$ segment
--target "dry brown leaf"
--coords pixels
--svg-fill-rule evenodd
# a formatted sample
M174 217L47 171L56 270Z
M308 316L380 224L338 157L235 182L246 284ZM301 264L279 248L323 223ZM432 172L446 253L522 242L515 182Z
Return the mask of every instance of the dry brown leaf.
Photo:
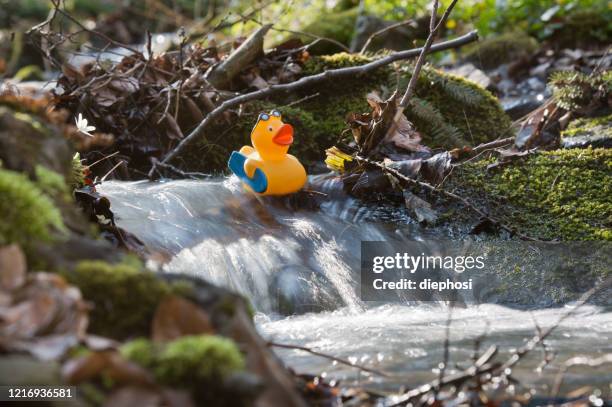
M152 385L154 382L152 375L143 368L136 364L123 358L119 353L113 350L93 352L84 356L68 360L62 367L62 376L65 381L71 384L76 384L91 380L98 377L103 374L118 384Z
M180 128L177 123L172 116L168 113L166 113L164 117L166 122L168 126L168 136L173 139L182 139L184 136Z
M93 97L95 98L95 102L100 106L107 107L111 106L118 101L118 97L116 93L109 89L104 87L91 92Z
M16 245L9 245L11 246L0 247L0 290L11 291L22 286L25 282L26 276L26 259L21 249Z
M173 340L186 335L209 334L214 333L214 329L210 320L209 314L192 302L177 296L170 296L160 303L155 313L152 325L152 340L161 342Z
M88 322L88 307L82 299L78 289L67 284L63 278L57 275L48 273L31 273L26 276L26 282L20 287L10 292L5 292L6 297L0 306L0 348L7 350L27 351L36 357L47 359L60 357L71 347L78 343L85 333Z
M441 152L423 161L421 174L427 182L436 185L442 182L451 169L452 155L448 152Z
M422 138L420 134L408 120L405 115L402 114L393 133L387 135L384 141L387 142L391 142L400 148L402 148L408 151L417 152L430 152L431 150L427 147L421 144Z
M108 87L119 92L127 94L131 94L137 92L140 88L138 79L134 77L121 77L112 80L109 84Z
M93 353L83 356L71 359L63 364L61 372L63 380L70 384L76 384L90 380L98 376L108 365L108 358L106 357L104 352L93 352Z

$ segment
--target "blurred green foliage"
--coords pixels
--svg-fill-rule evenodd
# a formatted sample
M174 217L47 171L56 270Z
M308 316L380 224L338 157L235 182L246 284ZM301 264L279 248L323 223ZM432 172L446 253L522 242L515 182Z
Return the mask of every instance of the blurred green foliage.
M521 29L540 39L545 39L561 26L569 15L586 10L601 17L607 24L603 32L599 33L601 41L606 41L612 27L612 3L601 0L460 0L446 24L450 31L464 31L475 27L484 36L509 30ZM301 0L275 1L268 4L262 0L256 1L235 0L226 2L216 2L212 0L159 0L164 6L189 18L213 17L214 22L230 21L238 16L248 14L254 21L275 23L277 27L295 30L331 16L336 13L359 7L359 0ZM364 0L364 12L390 20L403 20L427 14L431 0ZM43 20L49 11L51 2L47 0L0 0L0 26L15 23L18 18L36 19ZM96 16L116 10L123 5L139 9L147 6L144 0L65 0L65 6L68 11L83 15ZM227 30L230 35L241 35L251 30L257 24L251 21L233 26ZM452 0L442 0L441 10L449 4Z
M609 2L598 0L463 0L458 2L447 23L447 28L451 30L460 29L466 25L474 26L483 36L508 30L521 29L541 39L548 37L561 25L564 18L578 10L588 9L595 14L599 14L607 20L608 26L612 25L612 7ZM387 19L402 20L426 13L431 2L430 0L365 0L366 10ZM444 0L440 3L446 8L451 0Z

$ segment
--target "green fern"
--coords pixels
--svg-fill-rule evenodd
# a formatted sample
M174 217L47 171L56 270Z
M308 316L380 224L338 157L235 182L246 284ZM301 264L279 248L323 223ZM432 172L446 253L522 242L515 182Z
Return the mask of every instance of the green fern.
M410 110L407 117L416 124L417 129L424 131L431 137L448 146L455 146L460 147L468 144L465 140L461 131L447 121L437 108L427 101L418 97L412 97L410 104Z
M438 84L444 94L458 102L470 106L477 106L486 102L480 90L480 92L476 89L472 85L459 80L450 80L448 77L437 75L426 74L427 78L432 84Z

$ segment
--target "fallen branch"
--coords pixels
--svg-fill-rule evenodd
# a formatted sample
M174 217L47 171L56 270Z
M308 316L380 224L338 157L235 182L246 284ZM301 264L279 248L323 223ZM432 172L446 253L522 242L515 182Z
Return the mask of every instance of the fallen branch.
M312 354L318 356L352 367L357 368L364 371L375 374L385 377L391 377L388 373L352 363L350 361L316 351L313 350L307 347L296 345L284 344L273 342L268 342L268 346L276 347L281 348L299 350L304 351Z
M267 24L258 29L252 34L235 50L222 62L210 71L206 78L216 89L224 89L238 73L254 61L257 57L263 53L264 36L273 25Z
M513 137L509 137L502 139L494 140L490 142L481 144L471 149L470 152L472 154L477 154L484 151L501 147L514 143L516 137L512 136Z
M411 58L418 55L422 52L422 47L410 50L401 51L363 65L330 70L314 75L303 77L293 83L273 85L266 88L237 96L224 102L209 113L195 128L192 132L180 141L178 145L165 156L160 162L166 164L181 153L191 143L203 135L207 127L224 112L231 108L250 101L261 99L277 94L294 91L319 84L323 82L352 77L359 77L396 61ZM478 39L477 31L473 31L458 38L433 45L428 52L436 52L456 48L472 42ZM147 175L152 179L155 172L156 162Z
M425 182L416 180L408 177L393 168L390 168L379 162L362 157L356 155L355 159L362 162L379 167L385 172L392 175L398 179L426 189L432 192L441 194L459 202L479 215L483 218L488 220L493 224L508 232L512 235L517 235L520 239L528 241L540 241L540 240L521 233L517 231L513 228L493 218L475 206L466 199L454 193L441 188L437 187Z

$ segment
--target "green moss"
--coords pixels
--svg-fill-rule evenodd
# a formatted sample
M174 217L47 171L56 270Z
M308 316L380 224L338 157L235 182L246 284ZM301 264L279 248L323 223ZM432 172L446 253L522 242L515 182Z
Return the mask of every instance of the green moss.
M201 335L199 336L186 336L164 344L155 344L147 339L138 339L125 343L120 350L121 354L128 359L152 371L160 384L176 386L193 389L198 389L204 384L219 383L234 373L241 371L245 368L245 362L242 354L235 343L230 339L214 335Z
M235 343L229 339L211 335L189 336L181 338L167 344L159 354L159 363L155 371L156 375L162 383L172 384L180 386L189 381L210 381L227 378L230 374L244 369L245 363L243 357Z
M73 272L66 273L66 277L69 282L79 287L85 299L92 302L94 307L90 314L90 332L97 334L120 339L130 336L148 334L154 311L163 298L174 292L174 287L162 281L151 272L145 270L138 260L128 258L121 263L113 264L102 261L84 261L78 264Z
M356 54L350 54L345 52L341 52L330 55L326 55L310 58L306 63L304 67L304 75L306 76L316 74L328 70L362 65L372 61L373 59L367 56Z
M423 136L424 144L434 147L456 147L466 145L473 145L509 135L511 122L494 96L474 83L459 77L431 68L424 68L417 84L415 104L405 112ZM356 78L352 81L342 81L340 85L326 84L317 89L322 97L306 102L300 106L305 110L312 111L317 119L321 121L333 135L324 141L334 141L345 127L344 119L349 112L363 112L369 110L366 98L368 92L375 90L386 96L396 89L405 89L410 79L413 67L410 63L400 62L396 71L389 67L384 67L362 78ZM312 58L306 65L304 74L309 75L326 70L358 65L370 62L370 58L341 53L335 55Z
M515 31L492 37L483 40L466 49L465 60L470 62L482 69L492 69L498 67L499 65L513 61L524 56L528 56L537 50L538 44L536 40L521 31Z
M598 74L588 75L580 72L568 71L562 71L552 74L547 84L552 88L555 101L557 105L567 110L576 110L589 105L600 91L604 91L603 99L612 92L612 71L606 71Z
M346 46L349 46L354 32L356 20L359 13L357 7L355 7L344 11L326 14L324 18L319 18L306 26L300 31L323 38L333 39L341 43ZM328 41L320 41L309 50L316 54L328 54L340 51L340 47ZM313 38L309 36L301 36L302 41L309 43L313 41Z
M22 112L14 112L14 117L19 120L27 123L31 125L34 129L47 135L50 134L48 129L43 125L39 119L32 115L28 113Z
M463 196L470 197L475 204L490 211L493 216L514 227L523 233L545 239L578 240L607 240L611 238L612 218L612 149L586 149L560 150L540 153L491 171L485 169L493 160L488 159L466 164L455 168L447 188L455 189Z
M71 202L71 197L67 183L62 175L43 166L37 165L35 168L36 183L43 192L49 196L64 202Z
M567 129L562 132L562 137L571 137L587 135L595 133L603 133L607 136L612 137L612 114L607 116L592 118L581 118L573 121L568 125Z
M191 148L182 158L185 162L184 166L193 170L206 171L225 170L228 156L231 152L250 142L250 134L258 113L276 108L282 112L284 121L293 125L295 129L295 142L289 153L296 155L306 166L324 160L324 150L335 144L343 137L351 137L349 132L345 132L348 113L370 111L366 96L370 92L376 90L385 98L398 86L398 73L401 77L399 85L401 89L407 85L413 67L406 63L399 63L397 72L390 67L384 67L362 77L322 84L299 93L295 97L304 97L319 94L290 107L283 107L288 101L280 98L263 102L255 102L247 105L239 119L233 125L221 124L212 129ZM488 92L472 82L432 69L425 69L416 89L418 106L407 109L407 114L424 137L424 144L434 147L453 147L477 144L508 135L510 130L510 121L495 98ZM313 57L305 64L303 75L312 75L326 70L365 64L373 59L367 57L341 53L332 55Z
M132 340L122 345L120 349L122 356L146 368L152 368L156 361L156 352L155 345L149 339L139 338L138 339Z
M27 248L34 241L51 242L54 238L53 230L63 232L65 229L60 212L58 209L40 187L31 181L24 175L16 172L0 169L0 214L0 245L11 243L17 243Z

